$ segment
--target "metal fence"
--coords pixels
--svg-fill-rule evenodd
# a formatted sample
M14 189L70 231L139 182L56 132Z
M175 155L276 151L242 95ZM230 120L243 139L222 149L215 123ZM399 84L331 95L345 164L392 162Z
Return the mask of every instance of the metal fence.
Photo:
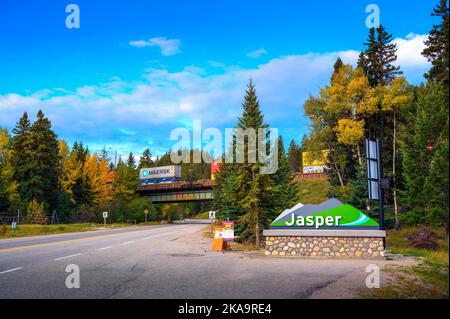
M33 218L34 219L28 219L23 216L20 210L16 213L6 212L0 212L0 225L5 224L10 224L15 221L18 224L60 224L59 217L57 211L54 211L45 215L45 216Z

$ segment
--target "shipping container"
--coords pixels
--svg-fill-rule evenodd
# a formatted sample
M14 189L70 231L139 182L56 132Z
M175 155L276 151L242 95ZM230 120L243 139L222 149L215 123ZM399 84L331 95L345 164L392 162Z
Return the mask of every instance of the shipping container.
M181 178L181 166L172 165L170 166L157 167L149 168L142 168L139 175L141 180L159 179L172 178Z

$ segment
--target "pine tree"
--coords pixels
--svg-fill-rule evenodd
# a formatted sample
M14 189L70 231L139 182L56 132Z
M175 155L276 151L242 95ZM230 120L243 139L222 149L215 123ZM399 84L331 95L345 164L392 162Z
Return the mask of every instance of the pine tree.
M432 16L436 16L441 18L439 25L434 25L429 34L428 38L425 42L426 47L422 53L432 64L431 68L425 76L429 81L436 82L442 82L448 89L449 81L449 8L447 2L449 0L441 0L437 6L433 11Z
M154 163L152 159L151 158L151 153L149 148L145 149L141 157L140 158L138 167L139 169L144 168L148 168L154 166Z
M300 171L301 163L301 152L300 148L297 144L294 139L292 139L289 146L288 153L288 158L289 168L290 168L292 172L298 172Z
M81 173L76 180L75 183L72 187L73 196L78 206L79 205L86 204L90 203L91 199L90 188L89 184L86 184L86 180L83 180ZM80 164L83 169L87 156L89 154L88 149L84 147L82 142L75 141L71 150L71 154L74 158L73 160Z
M403 177L404 181L404 189L401 193L401 202L406 210L401 217L405 222L415 224L438 224L448 226L448 119L447 91L439 83L430 83L424 92L420 92L414 103L413 111L409 113L409 125L405 125L405 132L402 140L401 147L404 159Z
M134 156L132 152L130 152L127 161L127 166L129 183L134 186L133 187L133 188L137 187L139 180L138 182L139 175L138 177L138 172L136 168L136 164Z
M269 175L261 173L262 162L258 161L254 162L248 160L248 156L251 151L248 146L254 142L250 137L243 140L235 138L229 147L229 151L242 147L244 151L244 163L224 163L216 177L216 186L214 190L214 197L213 206L221 216L237 220L236 230L242 240L253 242L259 246L262 229L268 226L275 216L295 202L298 192L295 185L290 182L290 171L282 140L279 138L278 155L278 172ZM241 130L254 129L257 134L258 129L268 129L268 125L264 123L264 118L261 112L253 83L250 81L245 92L242 115L238 119L236 128Z
M135 181L130 178L130 171L128 166L119 159L116 170L114 175L113 188L114 198L123 199L121 200L129 201L132 199L135 193L136 186Z
M333 72L332 76L333 78L334 74L338 73L338 72L341 68L342 66L343 68L344 64L340 57L338 57L333 67Z
M373 28L370 29L368 39L364 44L367 47L365 51L361 52L359 57L358 66L362 68L369 80L371 87L375 87L380 84L390 84L392 80L401 74L400 67L394 65L397 58L396 54L397 48L395 43L392 43L392 35L388 33L381 24L377 29Z
M29 182L31 175L30 174L29 148L30 144L28 143L29 133L31 126L27 113L25 112L16 125L12 132L13 133L12 142L12 166L14 169L14 179L19 186L19 192L21 200L23 204L22 207L25 208L30 198L29 191Z
M110 161L111 160L109 156L105 146L104 146L100 152L99 158L99 162L101 162L105 159L107 163L107 165Z
M127 161L127 165L130 169L134 170L136 169L136 165L133 153L131 152L130 151Z
M285 151L282 137L278 137L278 168L276 173L270 175L273 187L273 196L270 200L273 206L269 218L272 220L279 215L280 210L284 210L285 208L295 206L299 201L299 186L297 182L293 180L292 175L293 171L289 166L288 158Z
M26 141L26 150L29 161L30 174L28 186L29 188L29 199L36 199L38 202L43 203L45 208L50 210L56 207L57 193L54 191L58 189L59 159L58 155L59 151L57 137L51 128L51 122L46 118L41 110L37 114L37 119L30 128L28 137Z

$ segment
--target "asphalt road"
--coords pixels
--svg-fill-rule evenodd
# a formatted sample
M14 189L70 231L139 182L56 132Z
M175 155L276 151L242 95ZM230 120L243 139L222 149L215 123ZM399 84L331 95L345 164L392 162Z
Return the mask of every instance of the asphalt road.
M202 232L206 225L190 224L180 224L130 228L83 233L66 234L7 240L0 240L0 298L187 298L306 298L319 289L356 270L364 269L372 261L368 260L327 260L265 257L261 252L241 252L237 251L220 253L211 250L211 240L203 237ZM80 270L80 288L66 288L66 278L70 275L65 268L70 264L76 264Z

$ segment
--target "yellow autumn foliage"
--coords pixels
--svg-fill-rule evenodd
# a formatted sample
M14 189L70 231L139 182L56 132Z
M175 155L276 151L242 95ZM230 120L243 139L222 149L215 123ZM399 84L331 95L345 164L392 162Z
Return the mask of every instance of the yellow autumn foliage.
M357 143L363 139L364 135L364 120L358 120L350 119L342 118L344 119L339 119L337 125L336 130L337 138L339 143L352 146L357 145Z
M400 78L395 78L390 86L385 86L383 90L382 111L394 111L406 104L410 101L411 95L409 89L409 85L404 77L398 77Z
M62 163L62 171L60 175L59 180L61 186L65 191L69 197L72 202L75 203L75 200L73 192L73 187L82 174L82 163L78 161L75 154L69 154Z

